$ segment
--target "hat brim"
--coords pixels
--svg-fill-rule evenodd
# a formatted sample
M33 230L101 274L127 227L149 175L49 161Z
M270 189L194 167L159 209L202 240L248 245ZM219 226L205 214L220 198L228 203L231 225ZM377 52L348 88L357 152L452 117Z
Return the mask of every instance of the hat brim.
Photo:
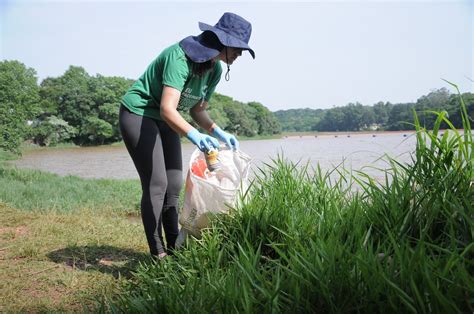
M219 40L224 46L236 48L240 48L246 50L248 50L254 60L255 58L255 54L253 50L248 46L248 44L241 40L230 35L224 31L218 29L213 26L200 22L199 21L199 26L200 30L205 31L209 31L213 32L217 36Z
M219 55L220 51L206 46L199 42L197 36L188 36L179 42L180 47L184 50L185 53L193 62L200 63L206 62L214 58Z

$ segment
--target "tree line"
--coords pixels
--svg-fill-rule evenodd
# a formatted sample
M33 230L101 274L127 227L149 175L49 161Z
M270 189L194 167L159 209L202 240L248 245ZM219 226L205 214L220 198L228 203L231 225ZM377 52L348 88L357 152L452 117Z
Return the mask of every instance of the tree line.
M94 76L89 75L84 68L77 66L70 66L62 76L45 78L39 85L35 70L18 61L1 61L0 69L0 149L17 152L22 141L28 140L43 146L47 146L70 142L80 145L96 145L113 143L121 140L118 123L118 117L121 98L134 81L121 77L108 77L98 74ZM216 93L209 103L209 114L222 128L239 136L267 135L280 133L281 129L277 120L270 110L258 102L243 103ZM188 113L182 113L189 123L194 124Z
M429 94L420 97L415 103L403 103L393 104L389 102L379 102L371 106L354 103L350 103L344 106L324 110L320 109L300 109L280 110L275 112L283 131L351 131L374 130L414 130L414 112L416 112L422 126L431 130L437 117L431 111L447 111L450 120L456 128L462 128L461 110L458 94L452 94L445 88L432 90ZM474 115L474 93L464 93L462 96L467 106L468 116L472 119ZM447 128L447 125L442 125L441 128Z
M89 75L84 68L77 66L70 66L62 76L45 78L39 85L35 70L18 61L6 61L0 61L0 149L17 152L21 143L26 140L45 146L71 142L77 145L96 145L113 143L121 140L118 124L118 115L121 98L134 80L121 77L108 77L98 74L94 76ZM371 106L355 103L329 109L294 109L272 112L259 102L242 103L227 96L215 93L209 104L209 113L212 119L225 130L234 134L248 137L278 134L282 131L350 131L373 130L413 130L413 112L417 113L421 124L431 130L436 117L429 111L447 111L450 120L457 129L462 127L458 95L452 94L443 87L421 97L414 103L400 103L380 102ZM461 94L467 106L468 115L471 119L474 115L474 93ZM183 115L187 121L196 126L188 114L184 112Z

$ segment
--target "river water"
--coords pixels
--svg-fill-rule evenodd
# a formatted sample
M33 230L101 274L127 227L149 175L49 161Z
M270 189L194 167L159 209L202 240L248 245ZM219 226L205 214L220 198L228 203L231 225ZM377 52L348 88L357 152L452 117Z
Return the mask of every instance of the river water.
M252 170L263 167L265 163L270 163L279 155L292 162L310 163L313 168L319 164L323 169L330 170L343 162L346 169L361 170L377 178L383 178L383 173L373 167L387 168L387 163L379 159L385 154L405 163L410 161L410 152L414 152L416 140L412 133L379 132L375 133L366 133L308 136L290 136L280 139L240 141L241 150L252 157ZM100 146L98 147L83 147L52 149L37 149L24 153L21 159L14 161L15 165L20 168L31 168L51 172L62 176L71 175L88 178L139 179L134 166L124 146ZM184 170L183 175L185 175L190 156L195 148L193 144L183 144L183 156Z

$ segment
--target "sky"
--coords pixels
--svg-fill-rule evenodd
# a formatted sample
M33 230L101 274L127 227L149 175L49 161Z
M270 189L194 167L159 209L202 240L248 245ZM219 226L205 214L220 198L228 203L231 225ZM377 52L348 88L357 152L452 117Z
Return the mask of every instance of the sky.
M370 106L380 101L393 103L412 102L433 90L444 87L456 91L442 79L456 83L462 92L474 92L474 0L374 1L355 0L337 1L181 1L126 1L86 0L53 1L37 0L0 0L0 60L17 60L37 71L39 84L44 78L61 76L70 65L81 66L91 75L118 76L136 79L142 74L147 66L162 50L189 35L199 35L198 21L214 25L224 12L235 12L252 23L253 30L249 45L257 53L254 61L247 51L231 66L229 83L222 78L216 91L241 102L258 101L272 111L299 108L325 109L357 102Z

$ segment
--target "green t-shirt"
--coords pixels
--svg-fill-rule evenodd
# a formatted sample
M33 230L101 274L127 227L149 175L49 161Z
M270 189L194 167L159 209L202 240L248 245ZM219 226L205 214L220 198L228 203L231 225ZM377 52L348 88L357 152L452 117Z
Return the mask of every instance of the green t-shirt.
M163 120L160 116L160 102L164 85L169 86L181 91L181 95L178 106L178 110L183 111L187 111L202 100L209 101L221 77L222 68L219 62L216 62L213 69L200 76L192 75L192 63L187 59L183 50L178 43L165 49L148 67L145 72L129 89L122 99L121 103L133 113L159 120Z

